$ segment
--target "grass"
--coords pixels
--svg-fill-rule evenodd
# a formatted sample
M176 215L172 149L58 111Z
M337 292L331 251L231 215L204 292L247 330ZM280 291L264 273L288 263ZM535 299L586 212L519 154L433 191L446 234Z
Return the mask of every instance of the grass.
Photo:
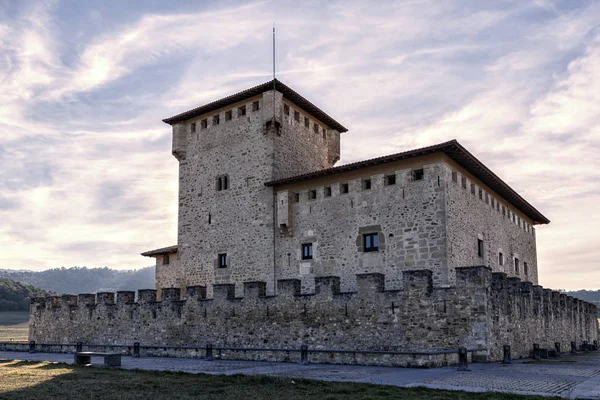
M118 399L122 400L143 399L239 399L286 399L290 400L311 399L335 400L340 399L365 399L468 400L488 399L497 400L522 399L543 399L539 397L492 393L474 393L434 390L419 388L406 389L388 386L351 383L335 383L285 378L277 378L262 376L255 377L238 375L232 376L194 374L148 371L137 371L84 367L44 362L0 361L0 399L42 399L51 398L74 399Z
M0 341L28 341L28 335L29 313L26 311L0 311Z

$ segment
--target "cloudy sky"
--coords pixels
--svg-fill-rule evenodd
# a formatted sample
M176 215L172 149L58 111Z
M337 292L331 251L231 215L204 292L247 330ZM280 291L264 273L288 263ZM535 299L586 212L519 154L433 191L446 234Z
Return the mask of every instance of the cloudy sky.
M38 1L0 0L0 268L35 269L73 266L135 268L152 264L138 253L176 243L177 162L170 154L170 129L161 119L271 79L271 25L276 22L278 77L349 128L343 139L341 164L445 141L456 138L553 222L537 229L541 285L554 288L600 288L600 209L600 2L569 0L462 1L412 0L393 2L228 1L88 0Z

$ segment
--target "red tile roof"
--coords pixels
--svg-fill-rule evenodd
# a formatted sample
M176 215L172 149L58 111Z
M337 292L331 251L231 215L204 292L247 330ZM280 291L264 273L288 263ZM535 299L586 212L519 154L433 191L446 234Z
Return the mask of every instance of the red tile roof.
M439 152L443 152L455 161L470 173L516 207L533 220L534 224L548 224L549 220L481 162L461 145L456 139L447 142L404 152L394 154L321 170L268 182L264 185L274 187L296 182L308 180L372 166Z
M216 110L247 99L271 90L275 87L276 90L283 94L284 98L295 104L331 128L336 130L342 133L347 131L347 129L323 111L299 94L277 79L270 81L226 97L163 120L163 122L172 125Z

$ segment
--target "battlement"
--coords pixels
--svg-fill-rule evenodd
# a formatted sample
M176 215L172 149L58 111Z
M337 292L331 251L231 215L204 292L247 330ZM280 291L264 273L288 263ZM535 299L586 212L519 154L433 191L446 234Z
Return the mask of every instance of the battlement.
M596 306L579 300L493 271L483 265L456 269L456 285L452 287L436 287L430 270L403 271L404 290L385 290L385 276L379 273L357 274L357 292L340 293L340 278L336 276L315 277L314 293L302 295L300 279L284 279L277 281L277 296L266 296L267 282L255 281L244 283L243 297L235 297L235 286L231 284L214 284L211 299L205 286L190 286L186 288L186 299L181 301L181 289L165 288L161 290L161 301L157 301L157 290L121 291L116 293L107 293L53 296L33 299L31 303L30 339L39 342L79 342L113 344L140 342L151 345L203 345L207 343L235 347L275 347L284 348L306 344L314 348L327 348L394 351L455 349L462 346L475 350L485 359L500 359L502 344L512 344L514 355L527 356L533 343L545 344L560 341L566 346L572 341L597 341Z

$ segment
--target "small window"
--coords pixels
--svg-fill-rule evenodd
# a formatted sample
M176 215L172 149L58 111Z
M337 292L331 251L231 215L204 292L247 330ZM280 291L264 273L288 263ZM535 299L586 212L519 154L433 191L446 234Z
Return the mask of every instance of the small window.
M284 104L284 113L285 115L289 115L290 113L290 107L286 104Z
M192 133L196 132L196 123L194 122L195 123L191 123L190 128L190 129Z
M326 135L326 128L324 127L322 127L322 131L323 135Z
M455 171L453 171L452 174L452 181L454 182L458 182L457 172Z
M300 113L298 111L294 111L294 120L298 122L300 121Z
M308 117L304 117L304 124L306 128L309 128L310 124L310 121Z
M315 122L313 126L313 130L315 133L319 133L319 127Z
M327 140L327 134L325 129L323 127L323 140Z
M216 190L219 191L225 190L229 189L229 183L228 176L224 175L225 176L221 176L217 177L216 186Z
M313 258L313 250L312 243L304 243L306 244L302 244L302 259L305 260L312 260Z
M212 120L213 125L218 125L220 122L220 116L218 115L214 116L213 117L213 122Z
M347 183L342 183L340 186L340 190L342 194L346 194L349 193L349 184Z
M461 182L463 188L466 189L467 187L467 181L466 177L462 177Z
M515 257L514 259L515 273L518 274L519 274L519 259Z
M316 190L309 190L308 193L308 198L309 200L313 200L316 199L317 195L316 194Z
M294 200L297 204L300 200L300 196L299 193L294 193Z
M484 244L483 240L479 239L477 241L477 247L478 255L479 257L483 257L484 253Z
M370 190L371 188L371 179L364 179L362 182L362 186L363 190Z
M260 105L259 101L254 101L252 104L252 111L254 112L260 110Z
M246 106L240 106L238 109L238 117L245 116L246 114Z
M504 261L503 258L503 253L501 252L499 252L498 257L498 262L500 266L502 266Z
M424 171L423 169L419 169L417 170L413 170L411 174L412 176L412 180L415 181L423 180L424 178Z
M491 206L493 210L495 207L495 201L493 197L491 199Z
M328 186L324 188L324 197L331 197L331 188L332 187Z
M528 266L527 262L525 262L523 263L524 275L528 275Z
M384 177L384 181L385 185L395 185L396 183L396 175L394 174L390 175L388 175Z
M376 233L372 233L368 234L364 234L363 237L364 252L371 252L378 251L378 241L379 243L378 234Z
M506 214L506 210L504 204L502 207L502 215L505 216Z
M486 192L485 197L485 203L488 204L489 204L489 196Z
M471 194L475 195L474 194L476 193L475 184L471 183Z
M164 254L162 260L163 265L168 265L170 263L169 254Z
M201 129L206 129L208 125L208 121L207 119L203 119L202 121L201 119L201 126L200 124Z
M227 254L225 253L223 253L218 255L219 268L226 268L227 266Z
M225 120L228 121L232 119L232 111L230 110L225 112Z
M481 201L483 198L483 192L481 188L478 191L478 196Z

